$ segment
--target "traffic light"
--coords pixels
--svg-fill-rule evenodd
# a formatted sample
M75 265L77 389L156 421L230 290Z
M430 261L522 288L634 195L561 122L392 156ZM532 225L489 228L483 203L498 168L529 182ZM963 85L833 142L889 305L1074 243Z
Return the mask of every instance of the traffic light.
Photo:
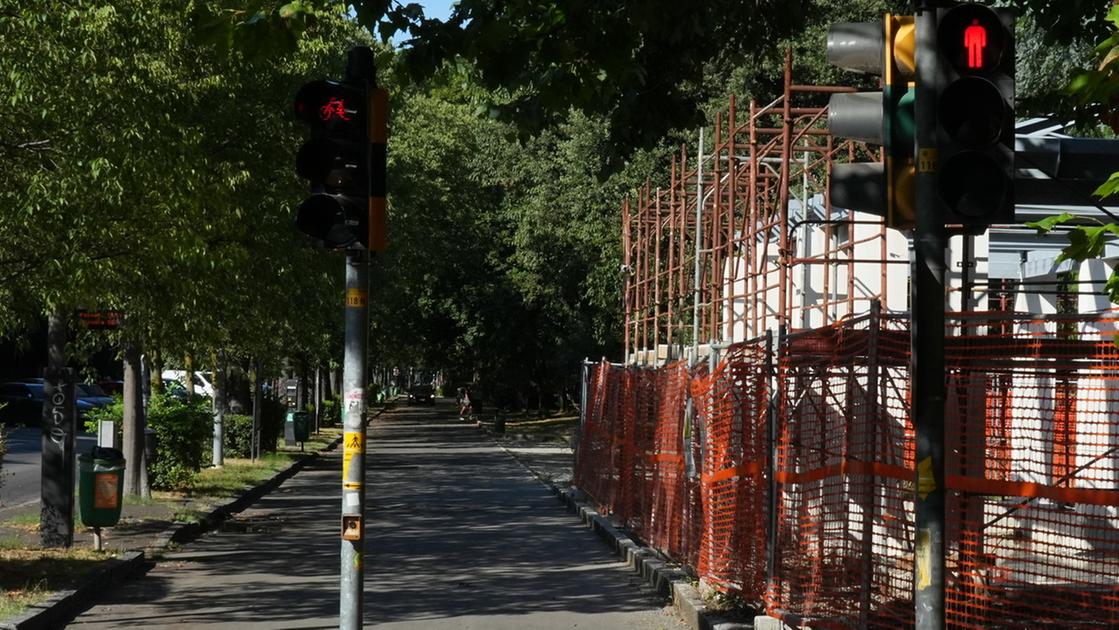
M964 4L938 10L937 43L939 72L935 91L937 100L937 195L944 223L975 226L1014 222L1014 63L1014 13L1008 9L995 9L979 4Z
M295 223L298 229L325 247L332 249L342 248L357 242L367 245L369 180L368 99L364 85L318 80L306 84L298 91L294 104L295 114L311 128L312 136L299 150L296 160L296 172L311 182L312 195L302 202L297 211Z
M915 224L914 109L915 88L911 82L915 74L915 32L913 16L895 16L887 14L882 22L837 23L830 28L827 43L828 62L845 69L882 76L882 92L833 93L828 106L828 128L833 135L883 146L883 162L838 164L833 166L829 188L832 205L882 215L890 228L911 229Z

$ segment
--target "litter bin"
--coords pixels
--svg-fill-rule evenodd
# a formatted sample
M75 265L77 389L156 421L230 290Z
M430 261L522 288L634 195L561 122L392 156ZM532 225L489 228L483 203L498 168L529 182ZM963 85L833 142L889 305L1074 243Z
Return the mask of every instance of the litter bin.
M122 508L123 486L123 474L126 464L123 454L117 449L99 447L95 446L90 453L78 454L80 511L81 521L85 526L97 528L114 526L118 523Z
M310 427L310 414L307 412L288 410L285 422L285 441L290 445L296 442L304 442L309 439Z

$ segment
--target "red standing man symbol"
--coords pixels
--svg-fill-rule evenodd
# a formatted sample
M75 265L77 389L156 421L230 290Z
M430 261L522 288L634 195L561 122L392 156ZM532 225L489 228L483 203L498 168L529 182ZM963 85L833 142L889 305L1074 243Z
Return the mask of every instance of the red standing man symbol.
M335 118L345 121L351 121L351 116L347 115L344 101L336 97L331 97L327 103L320 108L320 116L323 120L328 122Z
M964 34L964 45L967 49L968 53L968 63L967 67L971 69L979 69L983 68L983 51L987 44L987 30L984 26L980 25L978 19L973 19L972 24L965 29Z

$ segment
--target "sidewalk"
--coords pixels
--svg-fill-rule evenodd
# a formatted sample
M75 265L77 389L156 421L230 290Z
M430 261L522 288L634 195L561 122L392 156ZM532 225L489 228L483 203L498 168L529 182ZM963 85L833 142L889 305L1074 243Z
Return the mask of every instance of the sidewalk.
M553 495L506 452L472 428L453 420L448 404L433 408L402 408L376 419L370 428L368 466L365 619L366 627L483 629L614 628L682 629L673 609L640 585L641 580L557 503ZM218 530L166 556L144 576L107 593L71 625L82 628L234 626L252 628L337 628L338 590L340 452L319 459Z

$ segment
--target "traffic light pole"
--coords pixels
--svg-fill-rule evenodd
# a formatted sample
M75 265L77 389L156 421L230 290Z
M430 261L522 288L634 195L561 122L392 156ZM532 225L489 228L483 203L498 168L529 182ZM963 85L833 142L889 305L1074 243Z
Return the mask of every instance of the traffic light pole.
M944 470L944 407L945 399L944 349L945 270L946 234L937 199L936 87L938 83L937 24L937 0L915 0L917 73L915 114L916 124L916 218L913 251L914 259L912 289L912 404L916 442L914 589L916 630L939 630L944 628L944 559L945 511Z
M343 412L344 442L341 542L340 630L357 630L363 626L363 586L365 487L365 420L364 422L368 317L369 252L364 249L353 248L346 252L346 270L345 342L343 372L344 407Z

